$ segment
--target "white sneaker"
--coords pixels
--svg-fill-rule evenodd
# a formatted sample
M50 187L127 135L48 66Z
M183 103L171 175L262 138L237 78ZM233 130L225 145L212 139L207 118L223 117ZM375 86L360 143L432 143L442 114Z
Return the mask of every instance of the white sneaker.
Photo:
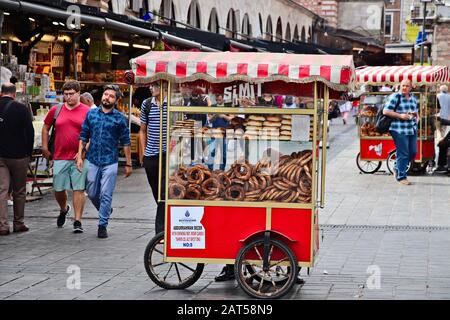
M7 200L7 205L9 206L13 206L13 201L11 200Z

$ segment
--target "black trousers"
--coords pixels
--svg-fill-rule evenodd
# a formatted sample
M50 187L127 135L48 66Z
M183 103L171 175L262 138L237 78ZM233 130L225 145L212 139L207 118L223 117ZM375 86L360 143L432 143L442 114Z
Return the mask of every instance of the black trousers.
M163 170L162 168L161 191L161 201L158 202L159 172L159 155L147 157L144 157L144 166L149 184L151 188L154 199L157 204L157 209L155 221L155 234L164 231L165 205L165 166L166 156L167 155L163 154L162 164Z
M450 146L450 131L444 138L442 142L438 144L439 149L438 160L438 166L446 166L447 164L447 151Z

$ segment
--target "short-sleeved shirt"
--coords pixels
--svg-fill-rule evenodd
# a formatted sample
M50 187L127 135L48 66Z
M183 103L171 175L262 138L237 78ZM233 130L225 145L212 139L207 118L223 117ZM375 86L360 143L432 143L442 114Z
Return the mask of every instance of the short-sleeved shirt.
M161 109L156 103L155 97L143 101L141 108L140 119L141 123L147 125L147 143L145 149L144 156L154 156L159 154L160 132L160 127ZM166 138L167 116L167 103L165 100L162 107L163 111L163 125L162 131L163 135L162 140L162 150L164 154L166 151ZM145 109L149 110L147 118L146 114Z
M81 102L78 106L72 109L67 108L65 104L63 105L55 123L56 134L55 139L53 159L56 160L74 160L75 157L78 151L79 141L79 137L82 125L90 108ZM44 122L47 126L52 126L54 115L59 105L54 105L50 110L45 117Z
M100 105L98 108L92 109L89 112L83 124L79 139L85 142L90 142L89 148L86 158L93 164L97 166L104 166L113 164L118 162L119 150L119 146L130 146L130 134L127 122L122 113L114 109L108 113L104 113Z
M418 106L417 101L414 96L410 94L409 101L402 93L397 93L389 96L385 104L384 108L390 111L394 111L400 94L401 100L399 105L396 110L396 112L401 114L405 114L409 112L418 112ZM393 119L389 130L391 130L403 135L414 135L417 131L417 123L415 117L411 120L405 120Z

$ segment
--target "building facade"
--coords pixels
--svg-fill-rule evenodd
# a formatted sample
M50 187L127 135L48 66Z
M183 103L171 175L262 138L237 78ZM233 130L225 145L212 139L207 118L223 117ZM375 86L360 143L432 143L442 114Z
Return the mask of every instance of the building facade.
M293 0L230 0L226 1L216 0L72 0L71 2L99 7L103 11L111 11L118 14L124 14L139 17L146 12L152 12L155 23L171 24L180 27L187 25L203 30L223 34L230 38L243 39L250 37L274 41L290 41L297 40L307 42L314 42L313 30L314 22L319 16Z

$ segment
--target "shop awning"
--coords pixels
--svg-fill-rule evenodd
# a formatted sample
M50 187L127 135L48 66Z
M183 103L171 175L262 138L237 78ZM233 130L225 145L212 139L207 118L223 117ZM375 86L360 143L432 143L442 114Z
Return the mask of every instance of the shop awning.
M353 86L355 76L353 60L353 56L335 55L308 55L272 53L238 52L233 53L227 52L210 53L206 52L192 52L172 51L168 52L154 51L130 60L131 66L135 77L134 82L141 84L163 79L178 82L194 81L200 79L212 82L227 82L237 80L252 82L266 82L280 80L288 82L306 83L307 82L320 81L337 90L346 90Z
M446 83L450 82L449 73L449 68L446 66L414 66L411 65L407 66L384 66L366 67L356 70L356 82L374 85L391 84L398 84L404 79L408 79L412 81L414 85L422 85L440 83Z

